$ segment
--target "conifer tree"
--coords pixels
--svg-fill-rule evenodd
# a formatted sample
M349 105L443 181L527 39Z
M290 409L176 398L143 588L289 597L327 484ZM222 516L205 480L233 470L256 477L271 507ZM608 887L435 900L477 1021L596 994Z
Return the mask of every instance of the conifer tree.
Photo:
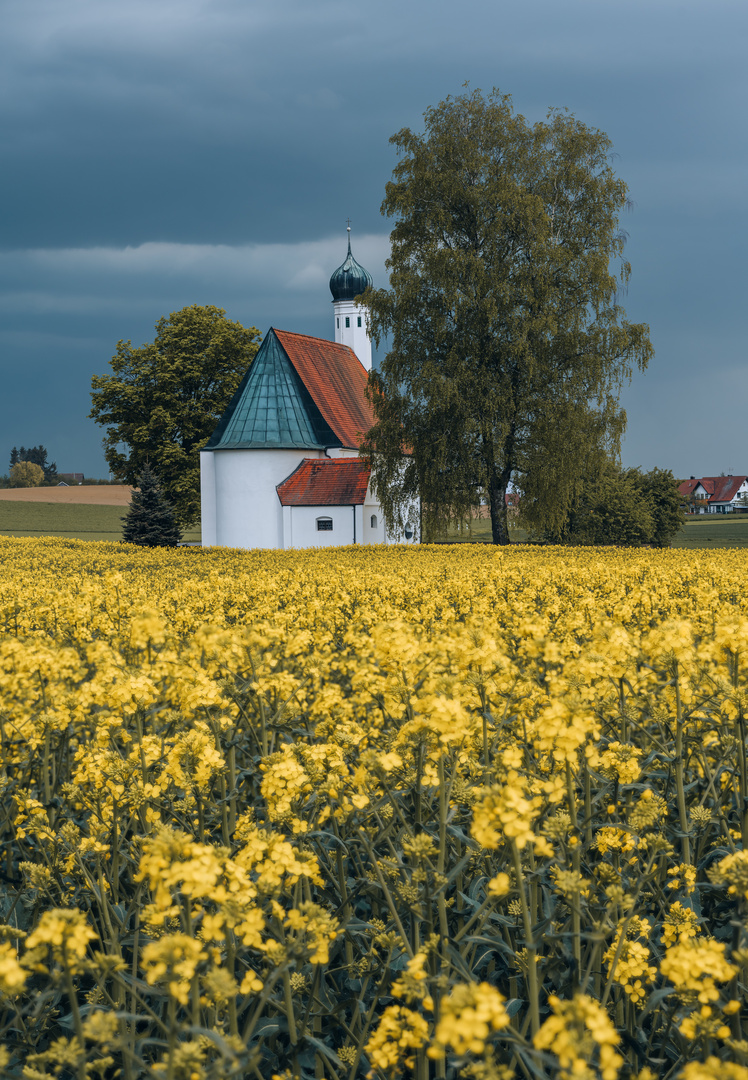
M134 490L128 512L123 521L123 541L149 547L162 546L177 546L181 538L181 532L176 522L172 507L164 495L157 476L146 462L140 475L138 492Z

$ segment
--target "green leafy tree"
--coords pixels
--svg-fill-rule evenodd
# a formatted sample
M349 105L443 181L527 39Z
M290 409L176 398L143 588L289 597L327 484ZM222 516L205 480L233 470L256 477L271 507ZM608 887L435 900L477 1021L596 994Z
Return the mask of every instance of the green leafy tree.
M566 520L561 528L546 531L545 538L552 541L574 544L669 547L685 520L676 481L671 471L656 468L645 474L639 469L622 469L611 458L600 461L582 477Z
M623 476L631 480L644 499L648 500L653 518L653 528L648 543L658 547L668 547L685 523L685 513L683 507L683 499L678 488L678 481L670 470L655 468L645 473L638 469L625 470Z
M176 547L181 539L181 532L175 518L173 509L164 494L157 477L146 462L139 479L139 489L133 492L127 515L123 519L123 540L130 543L151 547L161 546Z
M616 466L611 465L588 482L570 515L563 537L569 543L596 545L639 546L649 543L655 527L653 509L649 499L643 495L632 478L625 476Z
M157 470L163 490L172 504L177 522L183 528L199 520L200 506L199 450L210 436L257 351L261 333L226 318L223 308L192 305L157 321L155 341L134 349L129 341L118 342L116 355L111 360L112 373L92 378L92 418L107 429L104 441L105 456L114 478L135 485L147 461Z
M11 487L24 488L40 486L44 480L44 472L40 465L33 462L20 460L11 466L9 475Z
M45 447L40 444L39 446L28 448L21 446L20 450L15 447L12 448L10 459L10 466L24 461L34 463L38 465L42 468L44 475L44 481L50 483L54 482L57 478L57 472L56 463L48 462L48 453Z
M485 98L478 90L447 100L426 112L424 135L405 128L391 138L400 155L381 210L397 220L391 235L390 288L363 294L376 343L389 336L390 348L379 370L370 376L370 393L376 419L363 448L375 468L375 486L388 523L401 527L412 498L422 498L427 533L466 516L482 497L488 501L494 543L509 543L505 495L511 479L532 496L537 525L560 527L567 518L587 458L616 452L625 423L617 395L636 367L645 368L652 353L647 325L627 323L616 298L629 275L618 218L627 201L627 188L610 167L610 139L564 112L552 110L545 121L531 125L513 111L510 97L495 90Z

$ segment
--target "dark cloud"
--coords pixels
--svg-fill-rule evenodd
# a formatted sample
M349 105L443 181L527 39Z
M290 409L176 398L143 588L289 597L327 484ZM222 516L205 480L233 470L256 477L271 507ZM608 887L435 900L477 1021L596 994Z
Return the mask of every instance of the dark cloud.
M657 356L648 375L626 393L630 425L625 455L637 464L667 463L683 473L710 471L693 459L729 457L736 469L748 468L739 434L744 328L742 206L747 153L740 132L746 103L745 51L748 16L743 0L634 0L622 7L591 0L529 0L444 2L378 0L374 5L288 0L281 8L246 0L6 0L0 49L0 127L4 148L0 194L5 212L0 240L0 340L6 381L0 416L9 443L53 440L22 428L32 412L85 471L103 471L98 430L86 420L90 374L103 370L118 338L149 339L156 318L190 302L217 303L243 321L328 334L327 276L337 263L347 215L381 282L387 229L378 209L395 159L387 139L402 126L421 127L423 111L463 85L503 88L531 121L552 106L564 106L610 135L637 208L625 221L634 276L625 302L630 318L650 323ZM720 417L720 424L699 423L696 436L684 436L684 423L696 414ZM297 260L298 276L283 273L282 258Z

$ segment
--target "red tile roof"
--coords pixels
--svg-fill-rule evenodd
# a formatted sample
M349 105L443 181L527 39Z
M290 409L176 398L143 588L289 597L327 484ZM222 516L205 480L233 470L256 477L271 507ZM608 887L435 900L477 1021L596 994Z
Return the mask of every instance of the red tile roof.
M327 506L360 505L364 503L370 475L369 467L358 458L316 459L305 458L291 475L276 487L282 506Z
M350 347L310 336L272 329L324 419L345 448L358 449L363 435L375 424L372 409L365 396L368 373Z
M730 476L726 477L714 477L702 478L702 483L706 490L710 492L710 488L705 481L711 482L712 486L710 494L710 502L723 501L730 501L735 498L742 483L746 480L746 476Z
M707 502L728 502L734 499L744 481L748 480L746 475L734 476L704 477L691 479L680 484L679 489L680 493L686 497L692 493L699 484L707 492Z

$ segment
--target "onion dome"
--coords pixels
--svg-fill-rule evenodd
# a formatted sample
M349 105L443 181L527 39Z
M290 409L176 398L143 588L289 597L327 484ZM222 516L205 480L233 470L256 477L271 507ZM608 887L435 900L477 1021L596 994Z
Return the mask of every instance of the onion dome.
M347 257L343 264L335 270L330 279L329 285L334 302L344 300L352 300L357 296L363 293L367 287L373 284L371 276L354 258L351 253L350 232L350 226L348 232L348 252Z

